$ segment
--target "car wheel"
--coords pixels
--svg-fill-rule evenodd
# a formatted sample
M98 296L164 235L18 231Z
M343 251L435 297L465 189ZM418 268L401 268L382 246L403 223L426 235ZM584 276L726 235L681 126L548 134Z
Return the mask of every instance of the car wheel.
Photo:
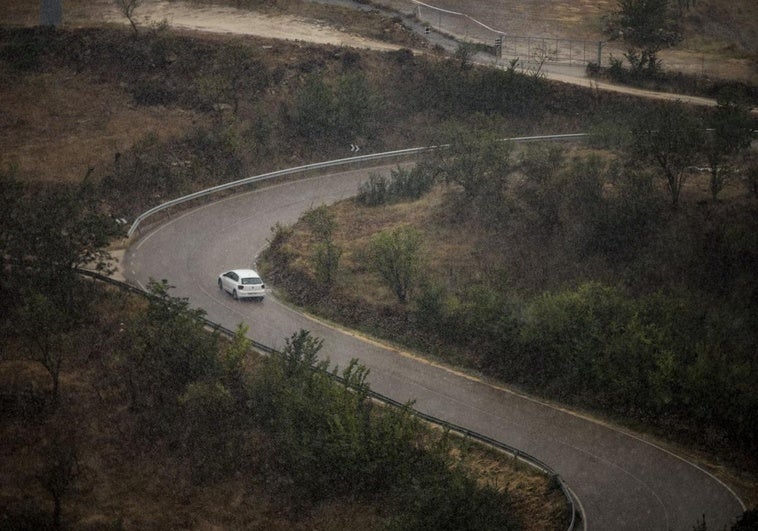
M217 283L220 290L221 289L223 290L222 280L220 279L219 278Z
M238 296L236 288L232 293L233 299L238 300Z

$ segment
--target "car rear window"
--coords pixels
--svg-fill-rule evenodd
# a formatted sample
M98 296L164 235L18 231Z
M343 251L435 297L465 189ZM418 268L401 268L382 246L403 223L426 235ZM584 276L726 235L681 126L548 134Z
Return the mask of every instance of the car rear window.
M262 282L260 278L256 277L249 277L247 278L242 278L241 283L244 285L250 285L261 284Z

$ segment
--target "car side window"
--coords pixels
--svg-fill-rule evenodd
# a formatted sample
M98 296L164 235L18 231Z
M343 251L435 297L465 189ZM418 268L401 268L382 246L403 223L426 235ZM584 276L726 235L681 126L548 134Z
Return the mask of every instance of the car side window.
M237 281L239 280L239 276L232 272L229 275L232 280Z

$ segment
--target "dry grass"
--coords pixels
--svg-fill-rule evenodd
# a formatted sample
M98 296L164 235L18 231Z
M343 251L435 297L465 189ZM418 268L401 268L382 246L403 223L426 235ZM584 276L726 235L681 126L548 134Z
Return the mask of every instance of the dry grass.
M65 69L57 69L52 71L16 76L9 72L0 73L7 80L0 95L0 123L0 145L2 149L1 164L18 166L20 178L51 181L75 181L81 179L91 167L99 174L111 169L114 153L127 151L137 140L151 133L163 139L180 134L199 118L188 111L160 107L134 106L131 96L117 86L107 85Z
M108 168L115 152L126 150L147 133L156 133L161 139L178 134L199 118L190 113L162 107L134 107L130 98L120 87L107 85L63 69L16 78L8 71L0 72L4 81L0 94L0 161L3 166L16 164L24 178L71 181L79 179L92 167L98 170ZM688 38L680 49L664 52L663 57L670 66L692 73L702 73L755 81L758 42L758 4L749 0L739 0L726 4L704 0L687 16ZM517 24L518 33L538 34L546 28L558 34L576 38L597 38L602 15L615 4L610 0L591 2L584 0L556 5L545 0L526 2L507 2L494 8L492 2L481 0L467 4L467 10L472 16L497 24ZM410 46L420 46L419 41L393 22L345 9L292 0L277 3L276 12L291 13L321 20L333 27ZM68 0L64 7L64 26L69 27L103 24L102 12L113 13L113 4L106 0ZM38 24L40 4L21 0L0 0L3 23L12 26L26 26ZM408 1L388 1L382 2L407 12Z
M480 485L492 487L507 492L517 513L521 515L528 515L528 518L522 520L524 531L537 531L555 528L556 524L564 521L567 508L564 494L543 475L537 473L528 465L495 449L479 447L473 447L464 460L465 467L478 479ZM509 466L504 466L504 461Z

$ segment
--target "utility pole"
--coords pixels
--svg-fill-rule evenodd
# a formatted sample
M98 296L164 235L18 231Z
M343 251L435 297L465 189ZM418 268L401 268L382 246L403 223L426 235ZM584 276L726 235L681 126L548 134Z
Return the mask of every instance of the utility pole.
M61 0L41 0L40 21L40 26L59 26L62 22L62 11Z

